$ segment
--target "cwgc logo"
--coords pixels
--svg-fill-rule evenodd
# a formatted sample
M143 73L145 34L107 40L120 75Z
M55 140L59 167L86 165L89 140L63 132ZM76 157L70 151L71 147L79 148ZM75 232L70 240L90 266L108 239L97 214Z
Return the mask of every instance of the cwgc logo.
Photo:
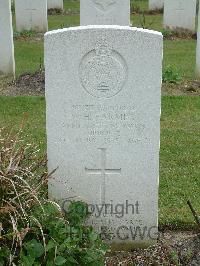
M109 98L114 96L120 92L124 85L126 80L127 74L127 66L125 61L121 55L116 51L109 47L109 45L103 42L104 43L97 44L96 48L85 55L82 60L80 66L80 78L82 85L89 94L95 97L100 98Z
M112 5L116 3L116 0L92 0L96 6L96 7L102 11L105 11L109 9Z

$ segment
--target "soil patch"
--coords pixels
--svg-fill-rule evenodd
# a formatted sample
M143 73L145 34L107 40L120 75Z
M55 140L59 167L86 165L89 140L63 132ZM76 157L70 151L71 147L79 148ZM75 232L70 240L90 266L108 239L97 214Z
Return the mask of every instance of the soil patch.
M58 8L50 8L52 9L48 9L48 15L56 15L63 14L63 10Z
M162 88L162 94L165 95L179 96L183 95L196 96L200 96L200 80L195 80L193 81L183 81L182 83L178 84L163 83Z
M172 31L169 29L165 29L165 30L163 29L162 33L165 40L167 40L165 39L173 41L178 40L188 40L192 39L197 40L197 33L194 33L188 30L177 29L177 30Z
M42 71L38 71L33 74L29 73L26 73L22 75L17 79L14 81L10 80L12 79L5 78L1 78L0 81L0 95L15 96L26 95L41 96L45 94L45 78L44 76L45 74L43 70ZM162 90L162 95L180 96L183 95L196 96L200 96L200 80L195 80L191 81L184 81L180 84L177 84L163 83Z
M146 249L137 249L130 252L116 252L108 254L106 258L106 265L109 266L121 265L122 266L136 265L140 266L155 265L182 265L186 266L193 265L200 266L200 234L192 232L175 232L169 231L164 233L159 241L153 246Z
M153 15L158 15L163 14L163 8L159 9L151 10L142 10L139 6L132 4L131 7L131 14L133 15L138 14Z
M45 76L44 71L38 71L33 74L29 73L26 73L20 76L19 78L14 81L9 80L5 80L0 83L0 95L13 96L27 96L25 95L39 96L44 95L45 91Z
M78 9L79 10L74 9L76 10L72 9L62 10L63 9L52 8L54 9L49 9L48 11L48 15L67 15L65 16L70 15L78 15L80 14L80 10Z
M24 31L20 33L19 32L15 32L14 35L14 39L17 40L22 41L37 42L44 41L44 34L40 33L37 33L33 31Z

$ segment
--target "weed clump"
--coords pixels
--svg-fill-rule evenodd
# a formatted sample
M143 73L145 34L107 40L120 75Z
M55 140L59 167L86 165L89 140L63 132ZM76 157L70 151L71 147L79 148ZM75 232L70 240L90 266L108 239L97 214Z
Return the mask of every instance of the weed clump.
M99 235L89 226L85 226L84 223L88 215L86 204L82 202L76 203L71 203L70 210L67 214L63 213L57 203L48 200L47 195L47 183L49 176L46 170L46 158L39 157L39 151L36 146L25 142L22 137L22 129L17 134L5 133L5 129L0 131L0 265L21 265L25 266L38 265L46 265L50 266L57 265L94 265L97 260L100 265L104 265L104 256L108 247L102 241ZM78 203L82 206L83 213L77 213L78 217L74 220L74 209Z
M182 78L178 71L177 70L174 66L169 65L169 66L166 67L163 72L163 76L162 79L164 83L168 83L179 84L181 82Z

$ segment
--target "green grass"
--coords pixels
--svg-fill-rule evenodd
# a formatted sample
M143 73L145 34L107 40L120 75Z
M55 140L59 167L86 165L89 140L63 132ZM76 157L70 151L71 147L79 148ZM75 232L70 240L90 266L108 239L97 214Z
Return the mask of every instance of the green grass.
M34 72L40 68L40 64L41 62L43 66L44 51L43 46L43 42L35 42L30 40L24 41L20 40L16 40L15 43L15 50L16 70L16 76L18 76L23 73L28 72Z
M64 0L64 9L67 10L72 10L74 12L79 12L80 10L80 1L78 0Z
M195 79L195 72L196 44L196 40L176 40L172 41L168 40L164 40L164 67L169 66L167 65L172 65L176 66L177 69L180 74L186 79Z
M167 40L164 41L164 67L171 65L175 65L179 73L186 79L195 79L195 59L196 41L194 40L186 39L184 40L180 39L175 41ZM33 40L33 38L29 38L25 40L15 40L16 71L16 77L25 72L33 72L39 69L41 59L43 63L44 54L43 49L43 40ZM79 11L79 1L75 0L64 0L64 6L66 11L74 13L70 15L52 15L48 16L49 30L51 30L65 27L76 26L80 25ZM163 30L162 23L162 14L154 15L145 15L145 20L140 14L133 14L131 18L133 26L149 28L150 29L161 31ZM148 0L135 0L131 2L136 6L138 6L142 10L148 10ZM14 27L15 29L15 18L13 18Z
M160 224L172 224L181 227L189 227L193 220L193 218L186 203L189 198L194 205L195 208L200 212L200 150L200 101L199 97L184 97L164 97L162 104L161 133L160 174L161 178L160 187Z
M199 97L163 97L162 102L161 135L160 170L160 212L160 225L170 225L174 228L189 228L195 225L194 220L186 203L189 198L196 209L200 212L200 163L200 101ZM25 131L27 138L32 140L40 145L44 152L46 151L45 120L45 102L43 97L0 97L0 125L10 129L12 127L17 128L24 117L24 113L28 113L28 119Z
M0 97L0 128L4 127L6 131L13 130L15 131L19 129L21 124L23 120L27 121L24 130L25 136L26 134L27 141L30 140L38 144L41 148L43 152L46 150L46 146L45 123L45 101L44 97Z
M195 79L195 64L196 40L174 40L176 41L164 40L164 59L163 64L164 68L169 65L174 65L177 69L180 74L186 79ZM37 42L29 40L25 41L21 40L15 40L15 48L16 70L16 77L25 72L33 72L39 69L40 65L40 60L43 64L44 51L43 53L43 41L37 41Z
M148 0L131 0L131 5L132 5L136 8L138 8L142 10L148 10Z
M163 30L162 21L163 15L161 14L154 15L150 15L134 14L135 15L131 15L131 22L133 27L136 27L149 29L162 32Z
M56 29L69 27L76 26L80 25L80 19L79 15L70 15L66 16L60 15L52 15L48 17L48 26L49 30L53 30Z

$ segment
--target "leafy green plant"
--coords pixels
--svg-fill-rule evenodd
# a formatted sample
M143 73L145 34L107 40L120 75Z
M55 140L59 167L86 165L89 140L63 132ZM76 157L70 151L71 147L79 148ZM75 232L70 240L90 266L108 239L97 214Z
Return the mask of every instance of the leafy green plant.
M176 30L172 30L168 28L169 29L164 29L163 28L162 33L165 39L196 39L196 34L190 31L185 29L177 28Z
M67 217L62 216L56 205L49 203L43 205L44 210L43 212L39 206L33 212L35 219L40 222L41 228L36 226L33 220L31 226L34 230L34 239L31 235L24 240L22 250L20 254L20 260L19 264L24 266L35 265L95 265L95 261L99 261L99 265L104 265L104 256L107 249L106 245L101 240L99 235L94 231L92 227L83 226L86 216L78 212L81 218L76 220L76 224L72 217L70 211ZM72 203L70 207L72 210L77 203ZM44 232L42 234L44 239L41 238L41 230ZM84 203L78 203L80 205L84 206ZM73 221L71 223L67 220Z
M48 15L59 15L63 13L63 10L58 8L51 8L53 9L48 9Z
M13 36L15 36L13 37L17 39L20 38L27 38L34 37L36 34L36 32L32 30L25 30L21 32L15 31L17 32L14 32Z
M163 72L163 78L162 76L163 82L168 83L179 84L181 82L182 78L178 71L177 70L174 66L169 65L169 66L166 67Z
M169 249L169 255L171 259L171 262L176 265L180 265L179 261L179 257L177 251L175 249L171 249L170 251Z
M63 213L57 203L47 199L47 181L49 177L46 170L46 158L38 158L38 149L34 145L28 144L21 138L22 129L14 136L10 133L4 134L3 130L0 131L0 228L0 265L11 265L28 266L45 265L49 266L58 265L96 265L97 260L99 265L104 265L104 256L107 250L107 246L102 241L99 234L96 233L92 227L84 225L85 221L89 215L86 204L82 202L72 202L67 213Z
M163 29L162 32L164 38L167 38L175 36L174 35L173 31L168 29Z

